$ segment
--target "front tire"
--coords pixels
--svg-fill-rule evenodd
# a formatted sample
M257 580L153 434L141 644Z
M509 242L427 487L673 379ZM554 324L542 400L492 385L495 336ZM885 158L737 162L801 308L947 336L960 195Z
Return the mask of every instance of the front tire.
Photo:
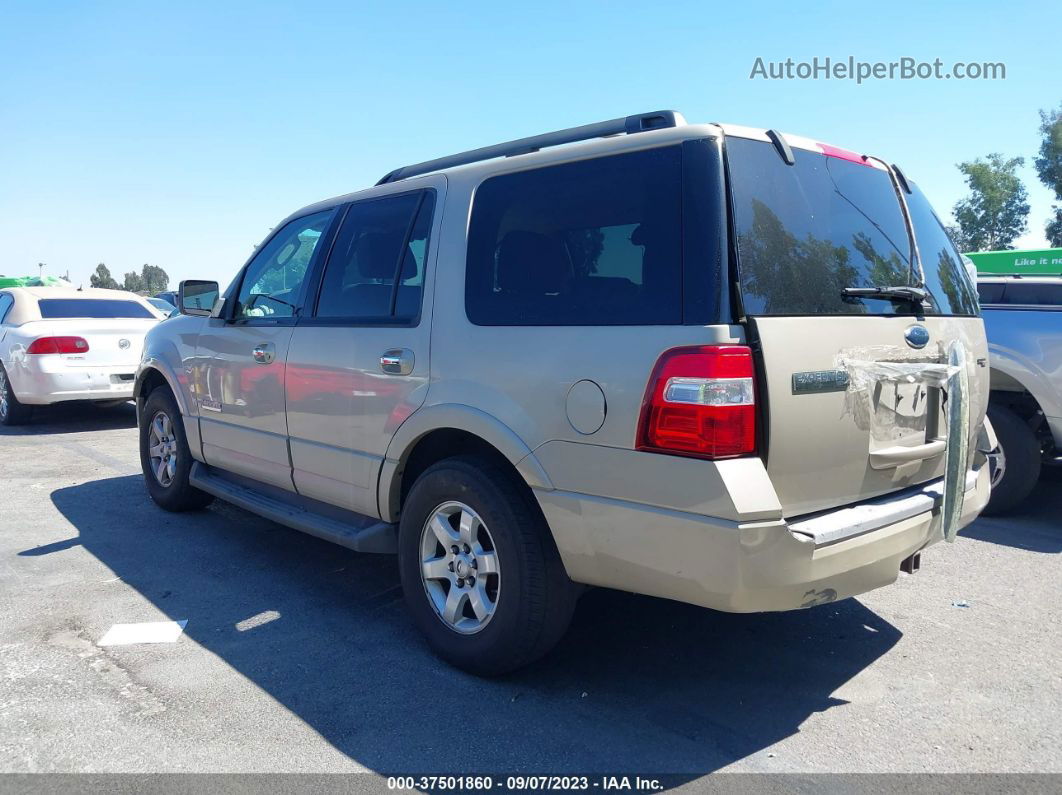
M451 664L476 675L493 676L515 670L546 654L560 639L569 625L575 601L575 588L567 576L549 530L534 500L509 473L478 458L457 457L434 464L417 479L403 507L399 531L399 567L405 600L416 625L425 636L434 653Z
M26 423L32 417L32 408L19 402L11 385L4 367L0 364L0 424L7 426L14 426Z
M190 485L189 478L192 460L180 412L173 396L166 387L159 387L149 394L143 408L140 425L140 455L146 487L153 501L166 511L179 512L202 508L213 502L214 497Z
M1042 456L1040 444L1032 430L1024 420L1011 410L1002 406L990 405L988 415L1004 455L1006 464L1002 477L992 490L990 500L984 511L985 515L1001 515L1011 511L1026 499L1036 485L1040 475Z

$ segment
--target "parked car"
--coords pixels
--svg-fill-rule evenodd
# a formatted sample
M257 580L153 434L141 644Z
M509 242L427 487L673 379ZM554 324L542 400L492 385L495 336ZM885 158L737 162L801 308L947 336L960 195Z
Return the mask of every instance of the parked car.
M884 162L795 136L726 125L688 125L674 112L657 112L559 131L398 169L369 189L302 208L277 225L222 296L214 281L182 282L178 316L149 333L136 384L143 470L150 497L168 511L198 508L218 496L279 522L360 551L396 552L405 599L416 624L443 659L481 675L513 670L546 652L565 632L581 585L606 586L734 612L786 610L823 604L882 586L919 567L920 551L973 520L989 498L986 346L974 285L918 186Z
M177 304L177 291L164 291L155 295L154 298L162 300L175 307Z
M1062 278L1046 276L981 277L977 279L990 353L991 398L988 412L1005 456L1005 467L985 513L1002 514L1012 510L1026 499L1038 481L1042 463L1062 464L1062 301Z
M169 301L156 297L146 299L150 304L167 317L177 313L177 306L169 302Z
M18 425L30 418L33 406L74 400L104 402L132 400L135 374L140 359L144 336L164 316L142 298L131 293L117 290L50 287L14 287L0 290L0 424Z

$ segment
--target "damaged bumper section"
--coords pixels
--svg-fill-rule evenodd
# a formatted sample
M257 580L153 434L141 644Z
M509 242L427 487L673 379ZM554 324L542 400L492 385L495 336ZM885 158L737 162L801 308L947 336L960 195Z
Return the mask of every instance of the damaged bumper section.
M769 543L761 551L742 534L745 552L743 590L732 610L781 610L810 606L863 593L895 582L905 559L946 538L944 484L942 479L883 498L793 521L785 527L790 539L804 548L799 552L788 540ZM972 522L988 502L990 491L989 467L967 473L954 526L955 532Z
M779 611L810 607L863 593L895 582L906 559L944 538L943 513L944 479L882 498L794 520L736 523L621 501L559 491L535 492L552 527L580 528L578 533L556 533L559 550L570 575L575 581L671 599L730 612ZM989 466L983 465L965 478L957 529L973 522L990 497ZM633 521L631 511L640 513Z

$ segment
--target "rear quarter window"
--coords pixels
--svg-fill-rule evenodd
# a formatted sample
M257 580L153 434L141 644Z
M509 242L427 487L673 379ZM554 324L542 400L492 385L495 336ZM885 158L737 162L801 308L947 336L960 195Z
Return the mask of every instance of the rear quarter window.
M469 320L476 325L660 325L682 323L682 259L681 148L673 146L547 167L489 178L476 191L471 215L466 273L466 310Z
M985 304L997 304L1002 302L1005 284L999 283L978 283L977 288L980 303Z
M156 317L150 310L138 302L118 299L39 299L38 306L42 319L100 318L132 318L155 319Z
M1039 282L1022 282L1014 281L1007 284L1003 296L1002 303L1013 305L1039 306L1062 307L1062 281L1056 284Z

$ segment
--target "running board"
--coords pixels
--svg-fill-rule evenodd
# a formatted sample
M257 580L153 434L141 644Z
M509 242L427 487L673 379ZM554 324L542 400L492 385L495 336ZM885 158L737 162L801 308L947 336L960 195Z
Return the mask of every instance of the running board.
M283 525L359 552L392 554L397 552L397 534L395 525L365 517L364 524L341 521L265 495L252 489L232 482L212 472L210 468L197 461L192 466L189 477L191 485L216 497Z

